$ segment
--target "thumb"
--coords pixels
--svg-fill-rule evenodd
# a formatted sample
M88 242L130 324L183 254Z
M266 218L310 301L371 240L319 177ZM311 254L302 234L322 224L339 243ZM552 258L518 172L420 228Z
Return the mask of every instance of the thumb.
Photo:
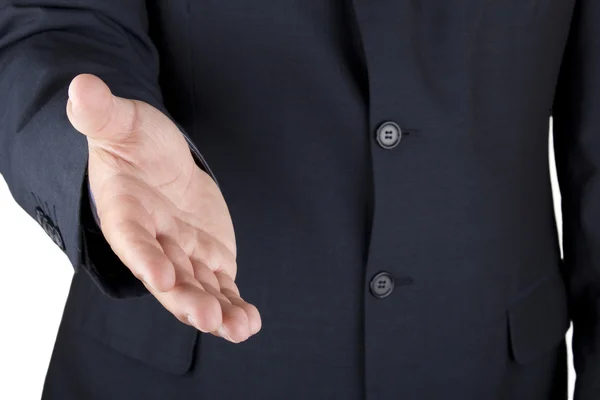
M89 138L99 142L118 142L128 137L135 129L138 123L136 115L136 105L133 100L126 99L114 96L107 85L98 77L88 74L80 74L73 79L69 87L69 100L67 104L67 115L74 128Z

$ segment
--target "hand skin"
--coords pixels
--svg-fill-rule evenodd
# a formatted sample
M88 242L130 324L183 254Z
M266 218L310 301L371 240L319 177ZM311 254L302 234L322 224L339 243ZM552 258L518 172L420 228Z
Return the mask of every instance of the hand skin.
M257 308L243 300L234 281L236 276L236 244L232 221L223 197L213 179L196 165L185 139L175 124L160 111L144 102L116 97L102 80L93 75L83 74L74 78L70 85L67 115L73 127L87 137L89 150L88 168L90 187L95 200L103 234L114 252L166 309L182 322L235 343L246 340L261 329L261 319Z

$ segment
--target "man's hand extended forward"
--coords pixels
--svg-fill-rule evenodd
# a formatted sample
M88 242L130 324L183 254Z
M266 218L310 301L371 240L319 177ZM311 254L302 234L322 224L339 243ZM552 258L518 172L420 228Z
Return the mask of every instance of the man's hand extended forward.
M89 181L104 235L114 252L160 303L182 322L191 325L204 332L210 332L233 342L242 342L261 329L261 320L258 309L242 299L234 282L236 275L236 244L232 221L222 194L213 179L196 165L184 136L170 119L155 108L143 102L116 97L102 80L92 75L78 75L70 84L67 114L73 126L87 137L89 149Z

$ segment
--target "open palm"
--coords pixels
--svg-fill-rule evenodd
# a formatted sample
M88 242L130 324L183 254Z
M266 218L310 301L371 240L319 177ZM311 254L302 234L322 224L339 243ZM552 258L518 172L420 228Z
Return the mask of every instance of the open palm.
M160 111L146 103L113 96L107 85L95 76L83 74L76 77L70 85L67 114L72 124L78 131L87 136L89 148L89 183L95 200L103 234L117 256L161 303L167 309L182 322L191 325L204 332L210 332L233 342L243 341L260 330L261 320L257 308L242 299L234 282L237 270L235 237L231 218L222 194L212 178L196 165L185 138L174 123Z

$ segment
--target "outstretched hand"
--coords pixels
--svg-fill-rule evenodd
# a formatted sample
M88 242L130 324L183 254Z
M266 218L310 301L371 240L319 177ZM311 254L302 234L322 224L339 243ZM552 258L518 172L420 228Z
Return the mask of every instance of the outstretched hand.
M103 234L115 253L158 301L178 319L204 332L209 332L233 342L243 341L260 330L261 320L258 309L242 299L234 281L237 269L235 235L229 211L220 190L211 177L196 165L184 136L170 119L158 110L146 103L114 96L106 84L96 76L83 74L78 76L70 83L67 114L72 126L87 137L89 149L89 161L88 168L90 187L95 200Z

